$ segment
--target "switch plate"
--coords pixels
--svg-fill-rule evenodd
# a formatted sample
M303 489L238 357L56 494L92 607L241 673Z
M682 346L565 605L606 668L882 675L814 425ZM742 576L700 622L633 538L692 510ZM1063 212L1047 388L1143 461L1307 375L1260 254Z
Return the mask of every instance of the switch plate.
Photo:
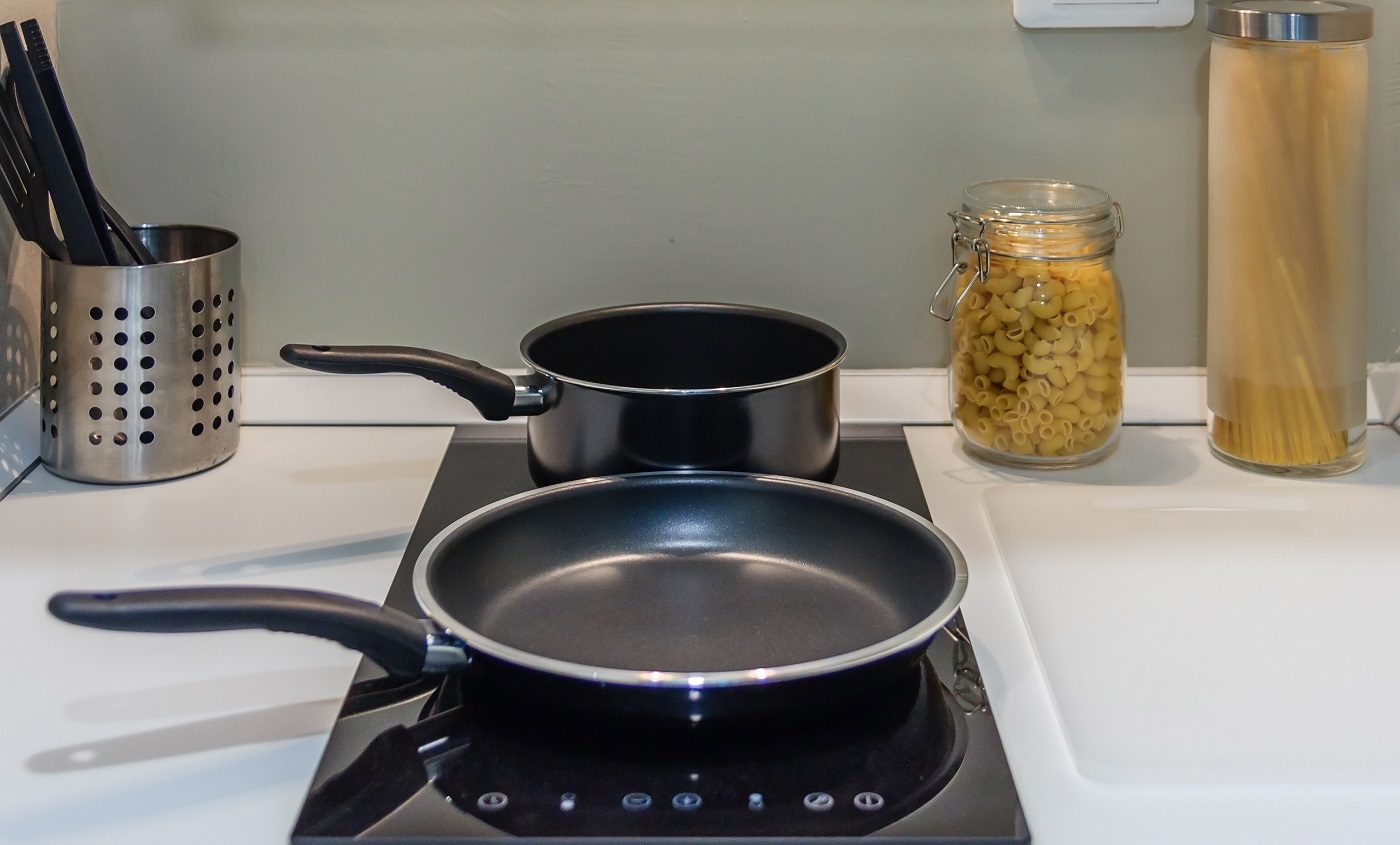
M1180 27L1189 24L1194 17L1195 0L1013 0L1013 15L1018 25L1028 28L1085 28Z

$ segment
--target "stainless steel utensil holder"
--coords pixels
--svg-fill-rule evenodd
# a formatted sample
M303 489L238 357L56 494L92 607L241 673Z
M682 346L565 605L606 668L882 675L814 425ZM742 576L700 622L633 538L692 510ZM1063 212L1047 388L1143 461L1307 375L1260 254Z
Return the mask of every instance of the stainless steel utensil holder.
M135 231L160 263L142 266L85 266L44 259L42 273L43 317L41 365L41 460L52 473L75 480L102 483L137 483L180 477L215 466L233 455L238 445L240 396L238 359L240 339L239 239L232 232L200 225L140 226Z

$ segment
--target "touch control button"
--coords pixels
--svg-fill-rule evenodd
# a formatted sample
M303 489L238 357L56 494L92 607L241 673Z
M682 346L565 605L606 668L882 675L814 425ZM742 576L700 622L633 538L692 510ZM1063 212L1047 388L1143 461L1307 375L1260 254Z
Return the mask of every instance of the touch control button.
M809 810L815 812L825 812L831 810L835 803L834 799L830 794L822 792L813 792L804 797L803 802L804 806Z
M573 793L564 793L560 798L560 810L564 812L569 812L575 809L577 805L577 796Z
M480 796L476 803L478 809L487 812L493 812L502 810L508 805L509 799L506 794L499 792L487 792Z
M633 792L624 796L622 800L622 805L625 810L632 811L641 811L650 807L652 803L652 798L645 793Z
M760 793L753 793L748 796L748 807L750 810L757 811L764 809L764 796Z
M863 792L856 795L854 799L854 804L858 809L871 812L881 809L885 803L883 797L877 793L873 792Z
M676 795L672 798L672 805L675 809L683 811L689 811L697 809L703 804L702 799L700 795L692 792L683 792Z

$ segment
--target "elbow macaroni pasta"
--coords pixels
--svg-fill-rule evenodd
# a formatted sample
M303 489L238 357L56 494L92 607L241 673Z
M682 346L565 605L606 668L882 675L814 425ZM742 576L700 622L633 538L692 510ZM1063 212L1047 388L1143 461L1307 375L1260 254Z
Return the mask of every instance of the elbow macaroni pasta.
M1121 421L1124 348L1115 279L1107 257L1047 261L992 254L988 278L963 301L952 324L953 356L951 367L954 417L961 434L980 447L1019 458L1040 459L1086 456L1109 444ZM958 280L960 294L972 280L971 269Z

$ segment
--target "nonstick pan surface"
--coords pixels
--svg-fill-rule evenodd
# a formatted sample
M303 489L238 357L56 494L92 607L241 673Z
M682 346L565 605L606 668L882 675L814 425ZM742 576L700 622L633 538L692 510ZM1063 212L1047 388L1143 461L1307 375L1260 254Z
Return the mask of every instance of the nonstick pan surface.
M831 671L908 647L911 639L926 641L955 609L965 571L950 545L926 521L891 504L842 488L793 480L715 473L643 475L586 481L508 499L453 524L424 550L415 574L415 594L430 616L478 650L521 664L582 678L656 684L661 673L688 687L701 677L706 685L743 683L755 672L772 679Z

